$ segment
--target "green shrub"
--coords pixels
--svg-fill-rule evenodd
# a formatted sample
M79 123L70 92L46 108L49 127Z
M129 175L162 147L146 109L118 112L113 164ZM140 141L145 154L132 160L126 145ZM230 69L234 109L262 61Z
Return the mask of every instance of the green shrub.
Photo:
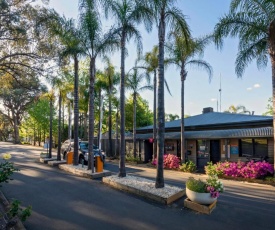
M214 175L221 176L223 175L223 173L220 169L219 171L219 167L220 163L219 162L216 164L211 163L213 162L209 162L208 161L207 166L204 167L205 171L206 174L210 176L216 176Z
M6 184L9 180L13 180L10 177L15 171L19 171L19 169L15 168L13 163L12 163L8 161L11 157L11 154L7 153L5 154L3 154L3 156L4 162L1 162L0 165L0 184L4 182L6 182ZM17 216L19 217L21 221L25 221L31 214L31 210L32 208L33 207L29 206L23 210L20 206L21 201L15 200L11 203L11 205L7 212L7 216L9 217L9 220L12 220L12 218Z
M18 216L19 217L21 221L26 221L26 220L31 214L32 207L30 206L26 207L28 208L22 209L20 206L21 201L15 200L11 203L11 206L7 213L9 218L11 219L16 216Z
M186 186L189 190L200 193L205 193L206 183L202 181L199 178L198 180L192 177L189 177L189 178L186 183Z
M184 172L194 172L196 171L196 167L195 163L191 161L187 161L186 163L182 164L182 166L180 166L180 170Z
M139 160L139 158L137 157L132 156L134 155L129 155L127 154L125 158L125 161L128 162L138 162Z

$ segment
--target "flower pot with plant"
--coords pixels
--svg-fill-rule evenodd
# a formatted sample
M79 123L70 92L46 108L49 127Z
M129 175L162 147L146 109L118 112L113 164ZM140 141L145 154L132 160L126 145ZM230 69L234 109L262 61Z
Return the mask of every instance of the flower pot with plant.
M222 182L217 179L219 178L215 175L211 175L213 176L209 176L206 182L202 181L202 180L191 177L187 180L186 185L186 194L188 198L192 201L196 203L203 204L211 204L216 201L220 194L220 193L224 191Z

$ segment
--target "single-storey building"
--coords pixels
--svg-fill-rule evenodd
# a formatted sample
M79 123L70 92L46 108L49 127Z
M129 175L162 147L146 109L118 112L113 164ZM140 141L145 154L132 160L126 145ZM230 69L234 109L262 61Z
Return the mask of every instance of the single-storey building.
M260 159L268 159L269 163L274 163L274 150L273 127L273 116L266 116L226 113L214 112L212 108L204 108L202 114L185 118L184 120L185 128L185 144L187 151L187 158L195 163L198 168L203 168L210 160L214 163L225 160L232 161L246 161L253 158ZM181 145L180 120L170 121L165 123L165 153L180 156L181 150ZM144 162L152 161L153 147L153 126L148 126L137 129L137 144L138 152ZM128 145L133 138L128 135Z

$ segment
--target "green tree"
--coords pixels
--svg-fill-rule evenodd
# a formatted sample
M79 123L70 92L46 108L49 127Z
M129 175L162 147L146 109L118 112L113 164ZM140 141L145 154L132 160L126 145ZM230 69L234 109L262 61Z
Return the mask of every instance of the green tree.
M265 108L268 110L264 113L262 114L265 116L269 116L267 115L272 116L273 114L273 102L272 98L269 98L268 101L267 107Z
M184 132L184 91L185 81L188 73L186 69L189 65L190 66L198 68L205 70L208 74L210 80L213 74L212 68L209 63L208 63L199 57L202 55L205 47L210 41L210 37L206 37L201 39L194 39L190 37L186 37L180 32L176 31L170 34L174 42L168 43L166 47L170 58L169 62L176 65L180 69L181 87L181 161L184 162L186 158L186 152Z
M129 70L129 71L126 76L126 88L128 88L131 92L132 90L133 102L133 145L134 157L136 158L136 118L137 100L137 96L139 96L139 93L145 90L153 90L153 86L150 85L150 76L146 74L141 72L140 68L137 67L137 63L136 61L135 67ZM144 80L146 80L145 84Z
M246 109L247 108L243 105L238 105L236 106L232 105L228 108L229 109L224 111L224 112L231 113L237 113L242 114L249 113L250 115L250 111Z
M275 98L275 18L275 2L270 0L232 0L229 13L222 17L221 17L214 30L215 41L218 48L221 48L223 44L223 38L229 36L239 38L239 48L235 64L235 71L238 77L242 76L247 65L253 61L251 60L256 60L258 69L267 66L269 56L271 61L272 77L273 113L273 127L275 133L275 103L274 96ZM274 148L275 146L275 140L274 142Z
M154 14L158 30L159 49L158 64L159 65L158 72L158 84L157 88L158 90L157 95L158 101L157 124L158 129L157 136L158 151L157 154L158 161L157 166L157 172L155 188L164 188L163 165L164 146L165 122L165 117L164 94L164 50L166 33L166 29L178 30L186 37L190 36L189 28L185 20L184 16L180 10L174 6L176 0L153 0L148 2L148 3ZM168 27L165 26L168 25Z
M24 86L17 82L12 76L7 76L0 78L0 83L2 87L0 89L0 101L3 106L0 110L0 114L9 120L13 127L14 137L14 143L20 143L19 132L19 128L23 117L28 108L45 89L45 86L40 83L39 79L29 76L28 80L24 79ZM25 85L29 85L27 89Z
M175 114L165 114L165 120L169 122L169 121L173 121L179 119L179 115Z
M103 56L107 53L112 53L119 45L119 41L114 34L112 30L103 35L102 30L102 26L100 20L99 10L97 9L97 5L94 0L82 0L80 3L80 22L82 42L83 42L86 51L86 55L90 58L90 68L89 98L89 152L88 169L92 169L92 172L94 172L94 157L93 150L94 128L94 93L95 89L94 84L95 84L96 68L96 60L97 56Z
M59 52L60 58L64 60L71 57L74 63L74 148L73 161L73 165L78 165L78 145L79 137L78 139L79 131L79 127L78 123L79 119L79 94L78 90L79 86L79 57L83 52L83 47L81 46L81 42L79 38L79 30L75 26L75 22L71 19L68 20L64 17L59 17L55 25L51 29L53 35L57 36L61 44L61 48Z
M137 44L138 52L141 52L142 50L141 36L138 30L137 25L144 22L147 30L151 30L152 25L151 18L151 11L145 6L144 2L133 1L129 0L121 0L119 1L108 1L108 5L105 5L107 10L106 12L108 17L108 13L111 12L115 21L115 33L119 35L120 39L121 59L121 66L120 89L120 139L121 141L120 146L120 150L119 177L126 177L125 160L125 65L126 43L128 41L134 37L135 41Z
M153 111L154 115L153 130L153 141L154 139L153 148L153 158L155 158L157 153L157 144L156 140L157 132L156 126L157 120L156 122L157 104L156 106L157 100L157 81L158 61L158 54L159 54L158 50L158 46L154 46L151 52L147 52L145 55L145 56L140 60L144 62L143 68L145 68L149 74L153 73L153 90L154 88L153 97ZM168 91L170 95L171 95L169 87L165 79L165 84ZM168 64L167 60L164 60L165 63Z
M112 142L112 129L113 131L112 122L112 98L117 91L115 87L119 84L119 75L116 71L115 73L115 68L112 64L109 58L105 58L106 67L105 68L103 72L103 75L105 79L105 89L107 94L108 102L108 129L109 135L108 133L109 139L109 153L111 154L113 153Z
M139 95L137 96L136 111L136 126L137 128L151 125L153 124L153 112L149 109L149 105L148 101L142 98L141 95ZM131 95L126 101L125 107L126 121L125 123L126 131L131 131L133 128L133 118L132 120L133 114L133 110L134 106L133 99L133 95Z

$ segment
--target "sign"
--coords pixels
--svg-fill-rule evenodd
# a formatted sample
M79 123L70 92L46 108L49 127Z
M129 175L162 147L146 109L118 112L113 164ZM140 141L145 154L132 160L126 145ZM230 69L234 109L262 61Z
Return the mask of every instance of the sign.
M238 147L239 146L232 146L231 144L230 149L230 153L233 154L239 154Z
M149 143L154 143L154 139L153 138L149 138Z

